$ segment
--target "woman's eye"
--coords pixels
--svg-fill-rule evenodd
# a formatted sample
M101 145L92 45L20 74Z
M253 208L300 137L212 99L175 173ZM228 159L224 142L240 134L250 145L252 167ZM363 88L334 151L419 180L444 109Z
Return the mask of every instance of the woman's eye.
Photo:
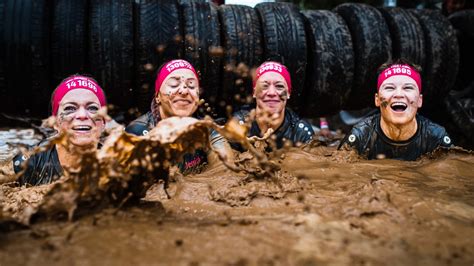
M64 106L64 111L69 112L75 111L76 109L76 107L74 106L66 106L65 108Z
M100 109L99 108L98 106L91 106L87 107L88 112L89 111L96 112Z
M195 80L188 80L186 83L187 87L192 88L196 87L196 85L197 85Z
M387 86L383 89L388 90L394 90L395 88L391 86Z
M415 88L412 86L405 86L404 89L408 90L412 90Z
M174 88L179 86L179 81L174 79L172 79L168 81L167 84L169 86Z

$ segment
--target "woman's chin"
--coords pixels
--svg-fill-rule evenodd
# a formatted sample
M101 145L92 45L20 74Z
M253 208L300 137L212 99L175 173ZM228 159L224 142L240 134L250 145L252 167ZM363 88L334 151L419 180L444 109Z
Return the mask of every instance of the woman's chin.
M98 142L98 140L96 140L93 138L89 136L74 136L69 140L71 144L77 147L86 148L92 147L96 147Z
M185 109L175 109L174 112L175 116L182 117L186 117L193 116L191 115L195 112L191 109L193 108L187 108Z

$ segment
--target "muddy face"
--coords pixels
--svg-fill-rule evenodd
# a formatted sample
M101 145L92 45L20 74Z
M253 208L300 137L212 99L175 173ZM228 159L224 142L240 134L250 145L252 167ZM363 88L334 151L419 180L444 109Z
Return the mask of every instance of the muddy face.
M375 96L375 105L380 108L382 119L388 124L396 126L406 125L414 121L417 111L422 105L422 96L415 81L411 78L406 76L392 76L383 82L378 93Z
M61 101L59 106L56 125L53 127L60 133L68 133L70 143L77 146L86 146L97 145L100 137L105 127L105 122L103 118L98 116L97 115L101 106L98 98L93 92L83 89L75 89L66 94Z
M197 110L199 103L199 91L198 80L195 74L191 70L185 69L180 69L171 73L163 83L157 96L156 95L156 100L159 106L159 111L162 118L166 118L174 116L183 117L190 116Z
M258 79L254 93L254 97L256 98L257 108L257 112L267 112L271 114L277 114L282 115L284 111L287 101L289 97L288 90L288 86L284 78L280 74L273 72L267 72Z

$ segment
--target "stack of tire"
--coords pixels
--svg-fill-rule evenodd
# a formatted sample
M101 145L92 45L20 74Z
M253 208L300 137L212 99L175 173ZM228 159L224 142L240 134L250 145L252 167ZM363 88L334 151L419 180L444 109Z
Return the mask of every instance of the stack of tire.
M198 71L206 100L213 106L235 105L251 101L251 70L266 60L280 61L288 67L292 77L294 90L290 98L290 105L304 116L311 117L333 114L341 109L358 109L372 105L377 68L391 58L404 57L424 67L423 91L426 109L438 108L441 100L453 86L458 71L459 53L455 32L447 18L434 10L407 10L396 8L377 8L363 4L346 3L331 10L317 10L301 11L295 5L287 3L261 3L254 8L237 5L218 6L202 0L0 0L0 93L3 100L1 113L20 113L41 116L48 114L47 105L51 92L62 79L70 74L87 72L96 77L107 93L109 103L114 105L116 110L127 111L134 108L143 112L147 111L153 94L155 73L162 63L173 58L183 58L190 61Z

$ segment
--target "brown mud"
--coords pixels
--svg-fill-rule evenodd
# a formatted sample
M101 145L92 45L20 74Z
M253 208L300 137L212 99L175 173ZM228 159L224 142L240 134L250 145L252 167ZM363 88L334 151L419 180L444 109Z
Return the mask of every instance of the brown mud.
M168 197L163 189L163 183L154 183L139 203L124 205L109 205L98 212L79 207L72 220L68 222L67 215L24 219L30 214L35 213L55 185L22 188L0 185L0 220L6 221L0 229L0 265L106 265L155 264L178 265L429 265L473 265L474 259L474 155L463 150L439 151L416 162L404 162L392 160L365 161L346 151L336 151L334 147L315 144L301 149L291 148L272 155L265 164L256 165L249 158L262 155L257 151L239 155L241 169L264 168L270 175L261 175L255 170L236 173L224 165L215 153L210 155L208 167L202 173L183 176L172 168L169 178ZM178 143L190 142L191 136ZM173 149L182 150L178 144Z

